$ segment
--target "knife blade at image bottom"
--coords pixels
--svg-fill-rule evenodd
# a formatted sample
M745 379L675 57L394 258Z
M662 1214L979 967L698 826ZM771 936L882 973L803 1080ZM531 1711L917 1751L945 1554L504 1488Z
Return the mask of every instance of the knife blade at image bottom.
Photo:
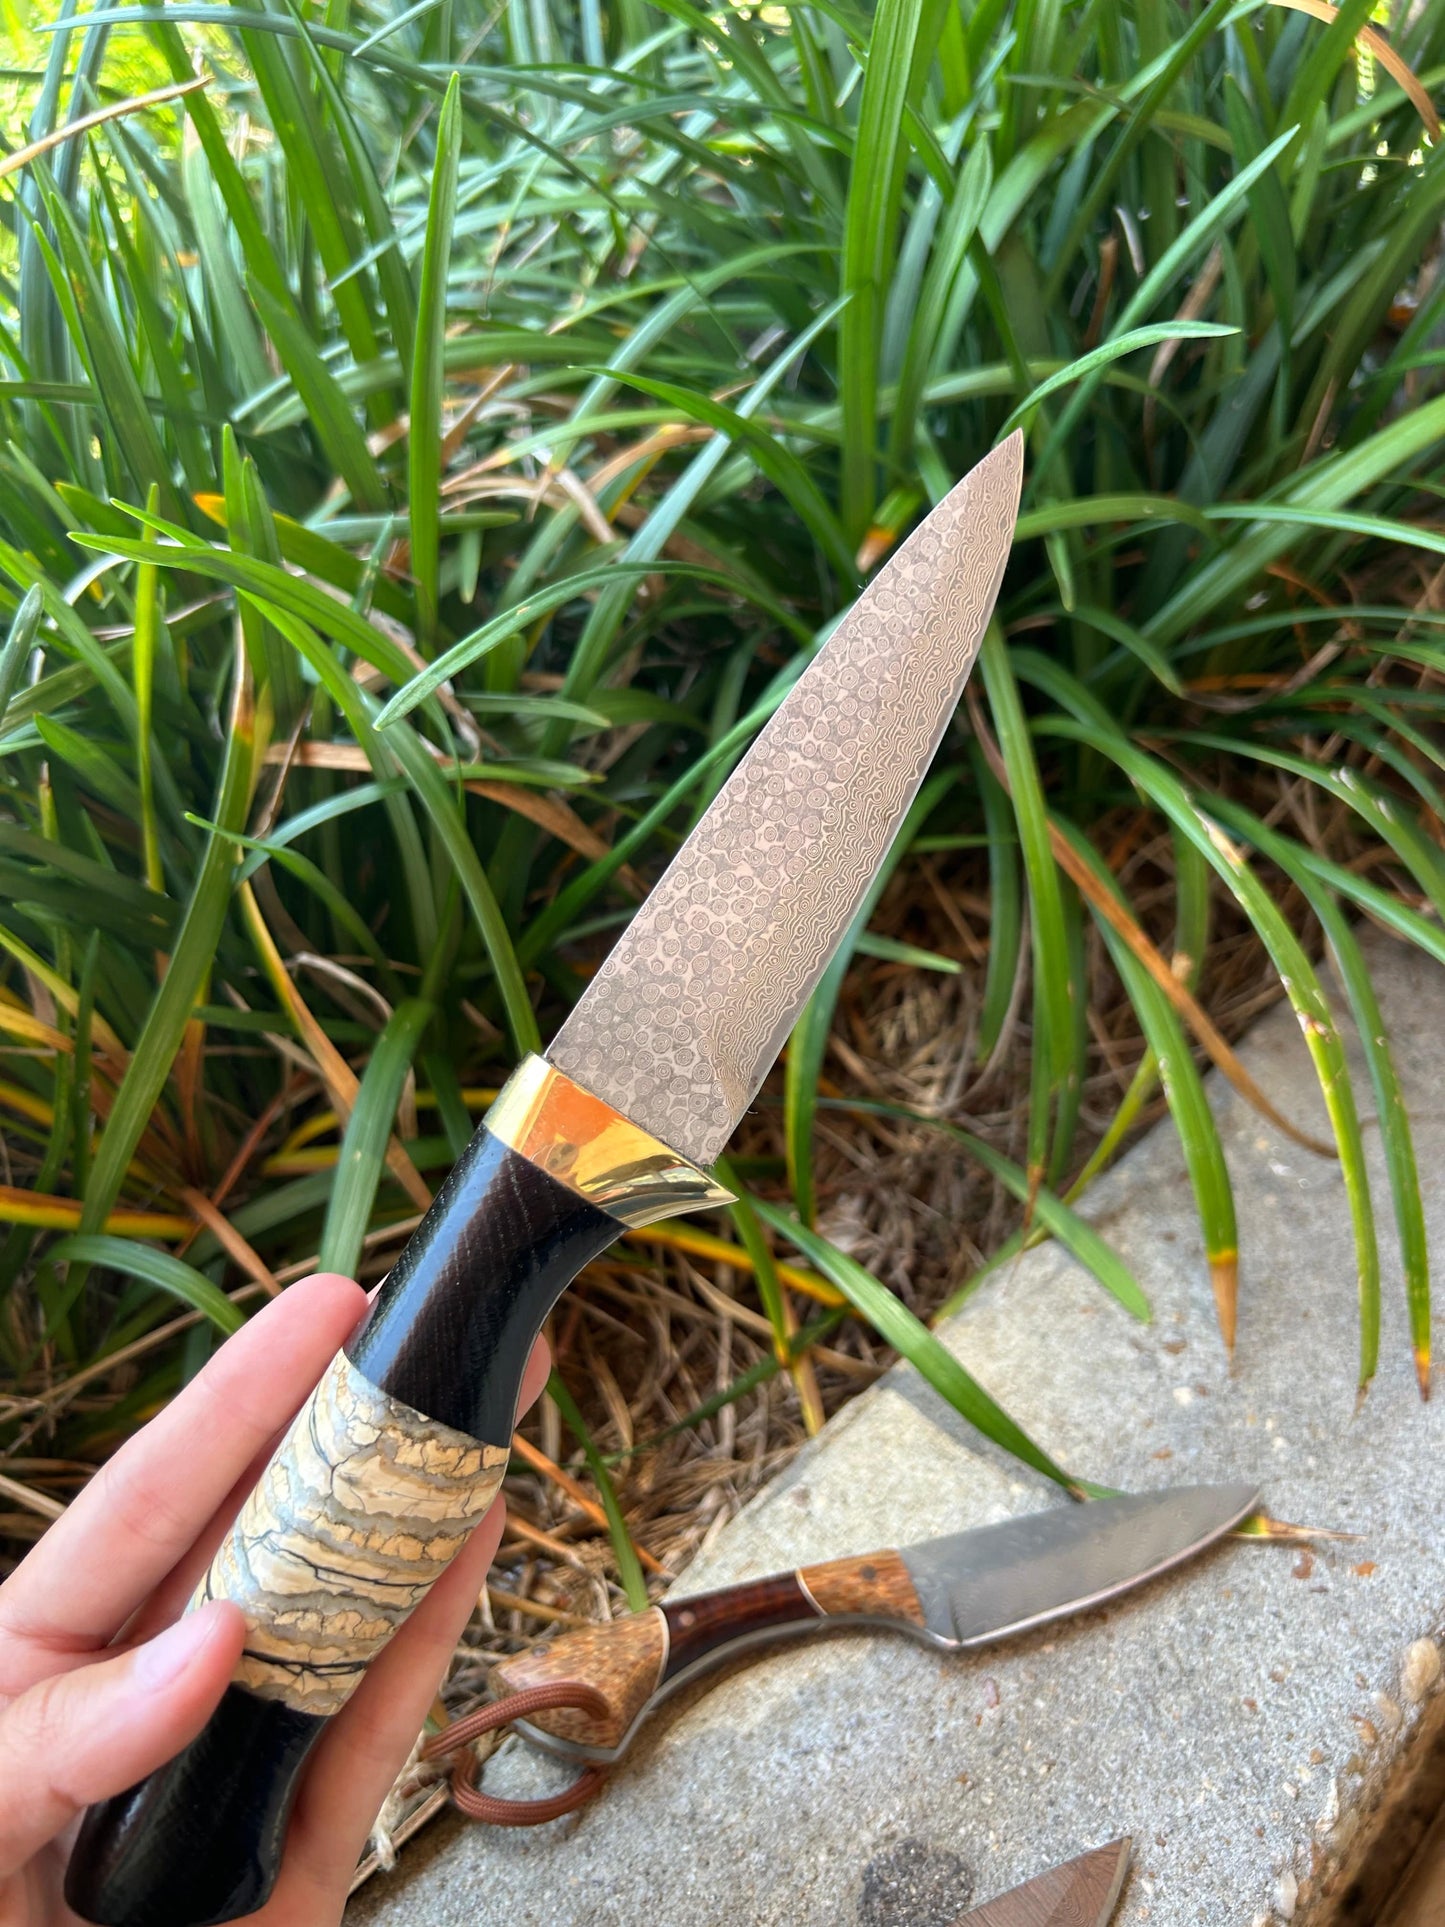
M1053 1868L961 1916L952 1927L1105 1927L1113 1917L1129 1867L1131 1843L1127 1836Z

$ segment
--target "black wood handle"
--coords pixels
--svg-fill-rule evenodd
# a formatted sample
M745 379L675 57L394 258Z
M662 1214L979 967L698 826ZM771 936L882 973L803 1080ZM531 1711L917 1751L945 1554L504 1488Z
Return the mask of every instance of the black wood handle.
M104 1927L208 1927L262 1907L279 1872L289 1811L307 1755L378 1649L461 1545L501 1483L525 1363L544 1317L575 1272L616 1238L622 1224L482 1127L398 1260L370 1312L304 1410L239 1519L198 1596L238 1596L252 1626L240 1676L198 1740L136 1787L89 1810L72 1855L65 1896L77 1914ZM455 1521L446 1544L418 1562L391 1549L419 1519L434 1540L450 1511ZM358 1640L341 1621L360 1601L365 1632ZM448 1502L439 1528L437 1494Z

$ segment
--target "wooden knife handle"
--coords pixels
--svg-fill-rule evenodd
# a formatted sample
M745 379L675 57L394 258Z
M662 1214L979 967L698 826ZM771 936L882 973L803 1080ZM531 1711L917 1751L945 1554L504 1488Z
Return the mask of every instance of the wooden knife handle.
M298 1415L214 1558L191 1603L229 1597L246 1612L249 1636L238 1671L209 1725L189 1747L138 1785L88 1811L71 1858L65 1896L76 1914L103 1927L211 1927L262 1907L279 1873L290 1806L312 1746L364 1677L366 1667L457 1554L495 1496L505 1470L522 1375L539 1328L564 1286L625 1227L728 1198L708 1177L536 1057L509 1082L401 1255L368 1314Z
M497 1664L491 1675L491 1690L499 1698L543 1685L586 1685L608 1702L605 1718L567 1707L530 1714L526 1723L583 1754L611 1753L620 1747L649 1702L680 1681L757 1644L828 1623L862 1619L922 1627L925 1619L908 1570L897 1552L886 1551L812 1566L668 1602L642 1613L567 1634Z

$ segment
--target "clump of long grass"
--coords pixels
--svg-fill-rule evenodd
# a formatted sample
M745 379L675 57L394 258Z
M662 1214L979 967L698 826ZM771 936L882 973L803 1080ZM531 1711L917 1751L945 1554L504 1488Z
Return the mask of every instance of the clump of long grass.
M978 863L990 899L984 985L966 1051L983 1067L1022 1026L1031 1037L1030 1101L1018 1160L966 1133L953 1139L1141 1316L1140 1288L1059 1194L1115 1147L1160 1082L1185 1149L1227 1341L1233 1343L1239 1230L1201 1068L1245 1076L1206 1011L1211 934L1223 910L1252 932L1304 1022L1355 1223L1364 1381L1376 1367L1381 1279L1359 1112L1372 1103L1386 1149L1421 1386L1429 1381L1429 1271L1412 1147L1354 918L1445 958L1439 816L1440 613L1410 567L1439 552L1442 163L1428 95L1445 73L1445 15L1422 7L1372 52L1362 0L1327 20L1231 0L1074 10L1003 0L748 8L662 4L300 8L177 2L64 10L49 26L0 204L0 1000L6 1152L0 1326L13 1446L47 1427L67 1453L99 1450L304 1257L345 1271L386 1260L518 1051L536 1047L838 612L922 509L1014 422L1026 425L1031 459L1017 549L967 714L912 815L895 861ZM782 1086L786 1168L745 1163L737 1218L693 1248L754 1277L776 1367L790 1371L810 1424L821 1410L797 1293L826 1324L846 1302L996 1438L1063 1479L895 1296L820 1228L814 1169L823 1055L850 956L941 964L861 923L794 1034ZM1105 1129L1084 1135L1090 943L1105 945L1145 1050ZM1168 851L1169 903L1140 910L1092 830L1121 812ZM1356 1090L1337 1023L1355 1018L1371 1092ZM123 1385L92 1411L83 1387Z

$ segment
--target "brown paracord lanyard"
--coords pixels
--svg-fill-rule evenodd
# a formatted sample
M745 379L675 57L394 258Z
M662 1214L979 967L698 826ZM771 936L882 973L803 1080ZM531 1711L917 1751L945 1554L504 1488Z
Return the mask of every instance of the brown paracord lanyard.
M594 1764L586 1766L573 1784L554 1796L523 1801L500 1798L483 1792L475 1783L476 1760L472 1743L482 1735L539 1712L567 1708L605 1719L612 1709L598 1692L579 1682L561 1682L517 1692L460 1718L426 1743L419 1756L426 1762L456 1756L450 1777L450 1794L456 1807L471 1820L503 1826L527 1826L545 1823L577 1809L597 1793L606 1780L609 1768Z

